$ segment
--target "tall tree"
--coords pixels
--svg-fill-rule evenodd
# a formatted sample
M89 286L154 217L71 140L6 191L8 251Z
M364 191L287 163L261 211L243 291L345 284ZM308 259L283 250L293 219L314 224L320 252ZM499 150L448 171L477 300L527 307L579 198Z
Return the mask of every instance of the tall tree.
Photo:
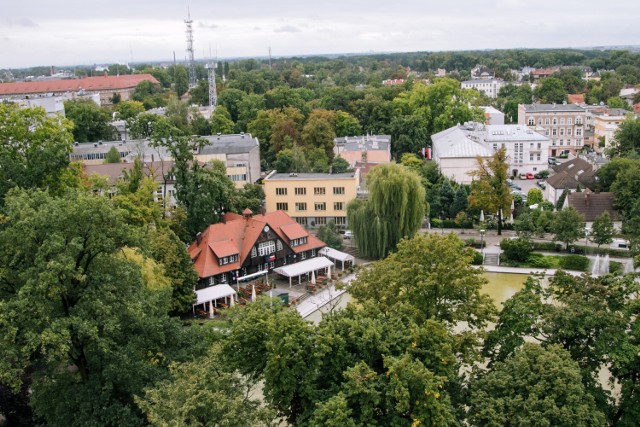
M110 125L111 115L108 110L104 109L88 99L77 99L73 100L65 101L65 116L74 123L73 132L75 141L80 142L96 142L100 140L104 140L109 141L114 139L115 133L115 128Z
M554 234L553 240L565 243L567 250L570 244L583 236L584 230L584 217L571 206L560 211L556 212L552 225L552 231Z
M609 213L606 211L594 219L593 223L590 240L598 245L598 250L602 244L610 244L613 240L614 230L614 226Z
M47 117L45 110L40 108L31 108L21 109L15 104L0 104L0 205L2 205L5 196L9 190L15 187L28 188L45 188L58 189L61 184L61 177L65 172L69 164L69 155L72 150L73 138L71 130L73 125L66 119Z
M539 102L548 104L553 103L561 103L566 100L567 93L561 80L554 77L549 77L542 80L534 92L534 94L539 101Z
M572 360L570 354L559 346L551 346L544 348L534 344L526 344L503 362L498 362L487 372L479 372L471 382L470 415L469 419L472 425L483 426L522 426L526 425L551 426L605 426L605 415L596 407L593 396L589 395L581 381L581 374L578 364Z
M614 143L607 153L611 156L628 156L631 154L640 154L640 118L636 118L634 119L630 118L621 123L615 134Z
M367 176L368 200L364 201L357 199L349 203L347 210L348 221L353 232L356 243L361 254L375 258L382 258L395 248L398 242L403 238L410 238L415 234L424 219L425 207L425 191L418 176L403 166L397 164L377 165L370 170Z
M478 169L471 172L471 174L474 178L471 188L471 193L469 197L470 206L478 208L491 213L498 212L498 235L502 234L502 222L504 217L510 211L512 199L509 187L506 182L508 175L508 168L506 148L502 147L501 149L497 150L491 158L485 160L478 156L477 161Z

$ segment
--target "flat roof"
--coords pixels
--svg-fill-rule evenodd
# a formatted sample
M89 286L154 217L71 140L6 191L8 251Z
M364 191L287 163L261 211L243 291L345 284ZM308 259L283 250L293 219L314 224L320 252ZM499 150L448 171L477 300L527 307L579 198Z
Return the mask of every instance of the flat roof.
M315 180L322 179L326 180L343 179L349 179L355 177L355 172L348 173L333 174L325 173L276 173L264 179L267 180Z
M520 104L524 106L525 111L533 113L538 112L585 112L585 108L579 105L573 104Z
M547 141L548 138L534 131L523 125L486 125L486 134L485 141L489 142L498 141Z
M219 135L205 136L199 137L208 141L208 144L199 150L198 154L202 155L211 154L236 154L246 152L255 147L259 146L259 140L248 133L244 134L235 134Z

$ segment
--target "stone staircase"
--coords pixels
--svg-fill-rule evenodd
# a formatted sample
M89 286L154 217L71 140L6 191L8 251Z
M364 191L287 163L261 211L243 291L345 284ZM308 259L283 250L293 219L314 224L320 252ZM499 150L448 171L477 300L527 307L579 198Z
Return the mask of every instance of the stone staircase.
M487 253L485 252L484 256L484 260L483 264L486 265L493 265L498 266L500 263L500 254L498 253Z

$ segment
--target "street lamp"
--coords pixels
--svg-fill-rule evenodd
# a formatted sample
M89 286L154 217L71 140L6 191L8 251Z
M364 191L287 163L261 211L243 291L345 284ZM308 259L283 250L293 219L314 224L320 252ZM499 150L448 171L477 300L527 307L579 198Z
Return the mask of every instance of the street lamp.
M484 246L483 241L486 230L484 229L480 229L479 231L481 239L480 243L481 249L482 254L484 254Z
M585 237L585 255L587 255L588 251L588 241L589 229L587 228L584 229Z

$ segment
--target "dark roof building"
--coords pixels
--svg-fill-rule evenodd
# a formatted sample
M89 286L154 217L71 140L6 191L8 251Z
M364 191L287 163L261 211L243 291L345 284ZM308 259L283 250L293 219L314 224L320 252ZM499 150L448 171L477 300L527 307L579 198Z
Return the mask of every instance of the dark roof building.
M621 217L614 207L614 193L608 192L597 193L586 190L587 191L573 193L569 194L567 200L568 206L574 207L584 218L587 223L592 222L600 215L604 212L608 212L613 222L614 221L620 221Z

